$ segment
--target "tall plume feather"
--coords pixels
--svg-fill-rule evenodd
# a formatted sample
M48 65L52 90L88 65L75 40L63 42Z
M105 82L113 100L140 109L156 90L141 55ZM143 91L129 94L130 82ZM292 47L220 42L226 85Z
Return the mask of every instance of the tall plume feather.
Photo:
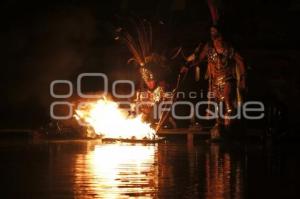
M217 25L220 15L219 17L220 12L219 14L220 2L221 4L220 0L207 0L208 6L210 11L213 24L213 25Z
M121 29L121 30L119 34L120 39L125 42L130 52L132 53L133 57L133 58L129 61L134 60L140 65L145 64L147 61L147 57L150 57L152 53L152 28L151 23L144 19L136 19L138 20L131 19L130 21L130 25L133 26L133 32L131 32L127 31L131 28Z

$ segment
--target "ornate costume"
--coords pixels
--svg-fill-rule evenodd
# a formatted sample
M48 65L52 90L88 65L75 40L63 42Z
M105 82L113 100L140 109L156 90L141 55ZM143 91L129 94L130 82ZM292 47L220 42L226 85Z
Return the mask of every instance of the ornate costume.
M214 139L220 137L220 126L223 124L228 127L231 123L231 116L234 112L236 107L242 103L242 91L245 90L245 77L246 73L243 58L235 51L233 47L223 40L223 37L220 33L217 27L220 21L220 17L222 2L218 0L207 0L212 20L213 26L210 28L211 40L206 44L201 52L197 52L186 60L189 61L202 61L207 57L207 72L206 77L209 81L209 92L214 94L214 101L224 106L218 106L218 113L222 112L225 117L223 118L218 117L215 127L211 131L211 137ZM210 109L209 105L208 109Z
M223 49L225 50L221 53L218 53L216 49L214 48L212 44L208 44L208 50L207 54L208 64L208 74L210 81L210 91L213 92L218 102L225 102L225 107L226 111L225 114L229 115L232 111L232 93L227 93L232 91L234 86L235 76L234 70L235 66L234 57L234 53L235 53L233 48L228 46Z
M241 91L245 89L245 69L242 57L236 52L232 46L225 42L224 42L222 37L216 28L212 26L211 31L211 36L212 40L207 43L203 48L201 52L197 52L189 57L187 61L196 61L197 64L207 58L207 72L206 77L209 82L209 86L208 91L213 94L214 98L208 100L214 100L218 105L218 114L226 117L218 117L215 128L212 131L212 137L214 138L219 137L219 130L213 131L223 125L229 127L232 121L230 116L232 116L237 106L242 103ZM211 105L207 108L210 109ZM222 110L222 114L220 114Z
M127 46L133 57L128 62L134 62L138 68L139 74L141 78L141 85L135 100L136 104L140 102L144 102L140 107L139 105L140 110L139 111L143 113L143 118L149 122L154 122L152 113L154 108L153 105L160 102L165 99L164 94L166 90L166 80L171 71L164 55L154 52L152 41L153 41L152 34L152 26L148 21L144 20L138 20L133 22L135 32L128 32L127 29L119 28L116 31L117 36L115 38L124 42Z

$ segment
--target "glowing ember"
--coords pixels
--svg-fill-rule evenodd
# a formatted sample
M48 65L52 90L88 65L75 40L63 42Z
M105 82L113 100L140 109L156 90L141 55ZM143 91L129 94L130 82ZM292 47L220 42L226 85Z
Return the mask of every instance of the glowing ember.
M106 138L116 138L129 139L133 138L138 139L153 139L155 136L155 131L151 128L149 124L142 121L141 115L134 117L128 116L128 112L119 108L117 103L106 99L102 99L92 102L86 102L79 107L75 112L75 118L82 123L86 124L87 126L92 128L97 135L101 135Z

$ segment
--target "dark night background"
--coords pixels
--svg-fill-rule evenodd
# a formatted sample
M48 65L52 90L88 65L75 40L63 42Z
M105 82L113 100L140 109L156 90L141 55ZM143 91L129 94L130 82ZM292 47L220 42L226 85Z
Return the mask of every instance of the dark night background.
M209 38L208 33L211 22L208 8L205 0L124 0L98 1L94 0L80 1L53 0L37 1L3 0L0 4L1 34L0 38L1 48L1 81L0 128L35 128L42 124L48 117L50 103L54 100L49 94L49 85L52 80L59 79L67 79L75 82L77 75L83 72L106 72L111 79L126 78L133 78L133 69L125 64L130 55L125 46L113 40L110 28L117 22L119 17L134 16L144 17L154 22L160 20L164 22L164 34L160 37L160 41L166 41L168 47L183 46L186 52L192 52L199 42L204 42ZM280 104L288 114L288 126L292 131L297 132L297 116L300 110L299 101L299 62L300 51L298 47L299 39L298 21L300 13L300 3L296 0L253 0L249 1L227 0L224 3L222 27L226 37L244 57L248 67L249 87L249 99L257 99L268 103Z

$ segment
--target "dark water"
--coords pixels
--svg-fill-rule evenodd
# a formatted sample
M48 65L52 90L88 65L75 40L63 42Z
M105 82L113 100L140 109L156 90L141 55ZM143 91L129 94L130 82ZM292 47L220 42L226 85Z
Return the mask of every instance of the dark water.
M112 143L102 143L98 141L53 141L51 142L26 142L12 143L4 142L0 143L1 198L76 198L80 199L95 198L203 198L211 199L244 198L298 198L299 180L299 159L296 150L277 147L272 149L265 149L260 146L245 146L199 143L192 146L188 145L184 142L171 142L146 145L138 144Z

